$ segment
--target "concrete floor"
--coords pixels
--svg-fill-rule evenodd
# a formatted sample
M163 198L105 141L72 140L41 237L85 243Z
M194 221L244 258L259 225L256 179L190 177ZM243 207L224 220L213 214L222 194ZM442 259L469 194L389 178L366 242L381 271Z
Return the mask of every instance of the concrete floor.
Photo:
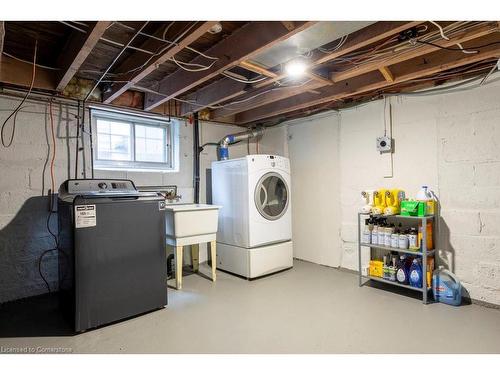
M74 353L500 353L500 311L475 305L468 305L457 308L439 304L423 305L416 295L402 295L400 289L390 290L367 286L359 288L355 274L296 260L294 269L250 282L219 271L216 285L196 274L185 278L183 291L169 290L169 305L165 309L74 336L70 335L67 330L58 329L54 311L47 307L32 324L32 329L21 330L27 325L21 322L18 313L9 318L9 308L0 309L0 320L3 324L0 328L0 347L56 347L71 348Z

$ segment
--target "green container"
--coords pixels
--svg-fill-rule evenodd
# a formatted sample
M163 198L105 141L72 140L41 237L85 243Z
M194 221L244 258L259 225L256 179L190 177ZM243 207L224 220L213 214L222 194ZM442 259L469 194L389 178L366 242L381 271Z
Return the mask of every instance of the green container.
M404 216L417 216L421 217L426 216L426 203L424 202L403 200L405 201L401 201L401 215Z

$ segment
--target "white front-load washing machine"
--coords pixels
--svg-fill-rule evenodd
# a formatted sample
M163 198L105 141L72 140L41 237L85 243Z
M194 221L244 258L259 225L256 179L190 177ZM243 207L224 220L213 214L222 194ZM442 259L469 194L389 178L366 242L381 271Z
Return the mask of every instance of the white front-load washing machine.
M291 184L289 160L281 156L269 155L250 155L241 158L212 162L212 203L222 206L219 213L219 230L217 234L217 268L251 279L292 267L293 261L291 208Z

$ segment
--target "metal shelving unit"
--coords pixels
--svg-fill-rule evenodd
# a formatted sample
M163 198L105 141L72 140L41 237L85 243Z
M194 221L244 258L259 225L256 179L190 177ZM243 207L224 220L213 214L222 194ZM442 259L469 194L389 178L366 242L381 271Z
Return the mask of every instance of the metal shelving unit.
M363 279L367 279L421 292L422 294L422 302L427 305L428 293L432 286L427 285L427 257L435 254L435 250L427 250L427 224L429 220L435 222L435 215L429 215L421 217L415 216L391 215L377 215L361 213L358 213L358 263L359 287L363 286ZM414 255L422 257L422 288L417 288L412 286L391 281L378 277L368 275L363 277L362 273L361 264L361 256L362 248L370 248L370 258L371 256L371 249L376 249L396 252ZM412 220L421 221L422 227L422 251L416 251L409 249L404 249L394 248L380 245L361 243L361 222L363 217L370 217L368 216L377 217L398 218L402 220ZM435 229L436 231L436 225L433 226L433 237L436 238Z

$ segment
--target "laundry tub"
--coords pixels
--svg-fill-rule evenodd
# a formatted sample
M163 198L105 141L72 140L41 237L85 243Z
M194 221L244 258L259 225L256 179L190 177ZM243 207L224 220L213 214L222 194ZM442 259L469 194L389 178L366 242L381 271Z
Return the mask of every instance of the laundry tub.
M205 204L173 204L165 206L166 218L166 240L168 245L177 246L181 246L196 243L210 242L215 239L218 228L218 213L221 206Z

